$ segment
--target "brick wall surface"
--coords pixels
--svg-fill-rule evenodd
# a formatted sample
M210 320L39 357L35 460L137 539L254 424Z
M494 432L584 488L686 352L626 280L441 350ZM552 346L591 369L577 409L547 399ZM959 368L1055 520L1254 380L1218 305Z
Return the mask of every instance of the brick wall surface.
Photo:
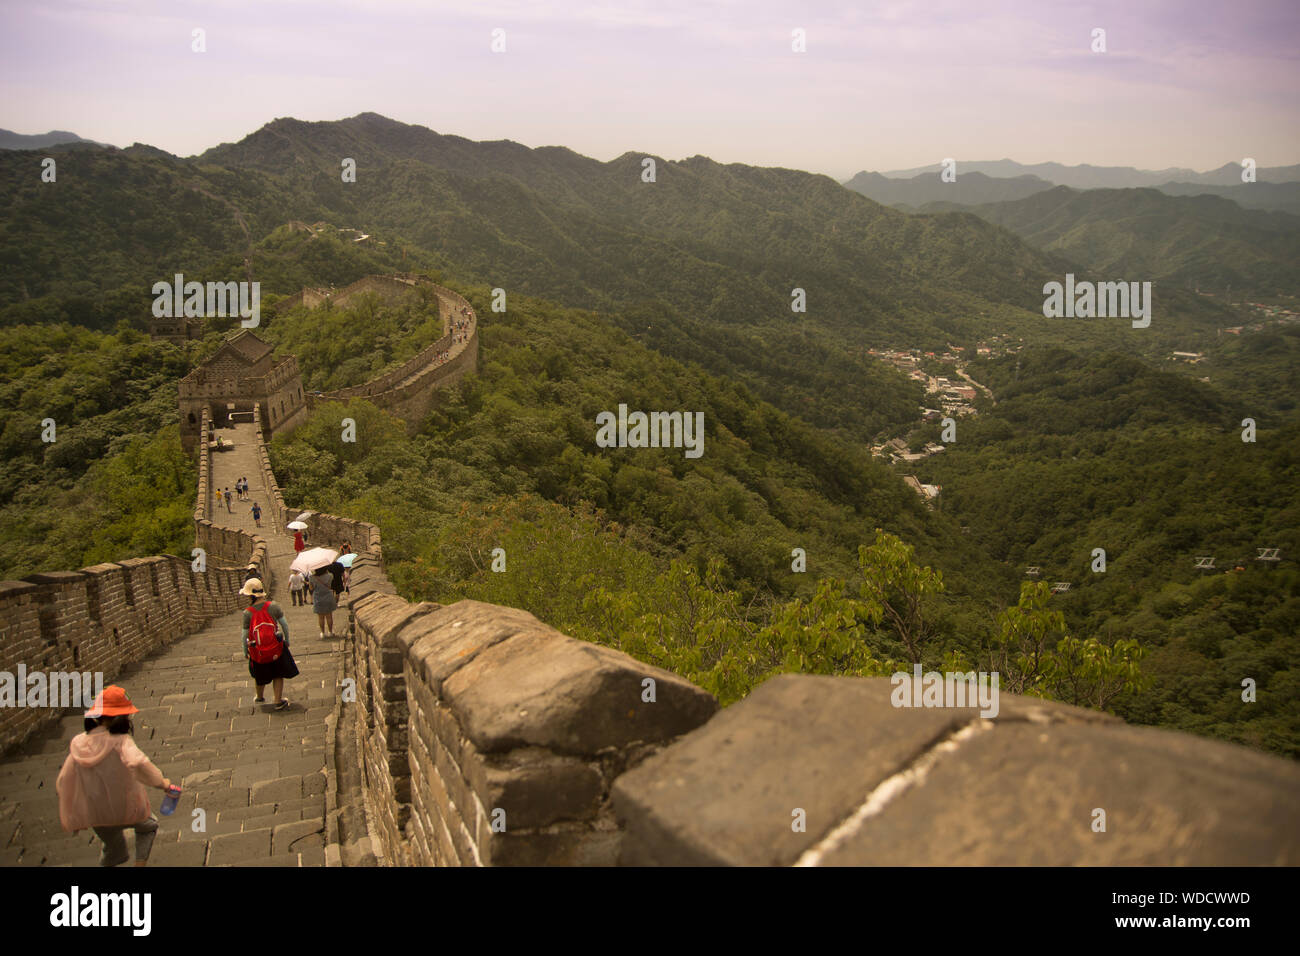
M357 722L361 729L369 805L388 860L419 865L614 865L620 856L621 833L610 805L610 787L619 774L709 718L718 707L713 697L676 676L611 650L566 637L519 610L466 601L445 607L430 603L410 604L396 595L376 562L365 556L354 565L351 608L352 653L358 678ZM655 682L654 702L643 699L647 677Z
M19 581L0 582L0 670L15 675L20 664L31 671L101 672L106 685L126 666L200 628L213 617L245 606L237 593L249 563L257 564L263 574L270 574L264 539L215 524L211 521L209 422L205 409L200 426L199 476L194 515L196 546L207 552L206 571L194 571L192 557L165 555L129 559L71 571L31 575ZM0 707L0 751L8 750L59 717L62 711L52 708Z

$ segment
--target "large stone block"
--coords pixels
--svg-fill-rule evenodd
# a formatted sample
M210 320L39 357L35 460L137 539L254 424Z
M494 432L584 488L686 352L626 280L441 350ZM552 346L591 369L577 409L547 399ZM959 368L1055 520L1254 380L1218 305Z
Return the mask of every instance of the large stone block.
M979 716L971 709L896 709L890 704L890 681L785 674L771 680L706 724L619 777L612 788L614 807L633 844L652 849L653 857L635 862L671 865L787 865L853 812L876 786L908 765L943 738ZM804 811L807 832L794 832L795 809Z
M1090 726L1069 721L1038 726L997 720L938 758L923 778L827 845L817 862L824 865L1293 866L1300 862L1300 766L1238 747L1186 735L1124 725ZM1097 809L1105 811L1105 832L1092 830Z
M492 866L613 866L617 864L622 835L615 829L600 830L556 828L540 832L495 834L490 844L489 857L483 862Z
M371 592L364 597L353 600L353 609L358 625L374 636L375 641L381 645L390 643L398 630L411 619L426 613L437 605L422 604L414 605L394 595L381 592Z
M679 864L922 865L1227 865L1294 864L1300 860L1300 766L1242 748L1164 731L1129 727L1110 715L1002 694L997 718L983 719L972 709L899 709L891 706L889 680L786 676L769 682L710 723L616 780L613 805L626 830L621 859L625 865ZM806 812L807 833L795 833L790 825L795 807ZM1106 832L1092 830L1097 808L1106 812Z
M606 648L569 638L527 616L527 621L501 615L481 614L476 622L464 619L456 613L467 601L427 616L424 621L463 622L468 632L429 646L426 665L436 678L446 672L455 656L471 658L446 676L440 693L456 714L463 732L482 753L499 752L531 744L564 753L589 756L602 749L640 741L661 742L698 727L718 709L714 697L677 676ZM648 677L656 681L656 702L642 701L643 680ZM486 641L505 632L507 639ZM480 634L486 640L474 644Z
M540 827L564 820L588 820L596 816L603 794L604 781L598 768L575 758L556 755L539 748L524 748L484 758L473 751L472 744L466 746L466 756L462 769L489 818L498 809L503 810L506 830ZM463 811L468 821L471 808L465 807Z
M472 601L462 601L450 606L443 607L414 621L399 633L398 639L408 650L408 659L435 695L441 695L442 681L473 659L485 649L520 633L543 626L528 612Z

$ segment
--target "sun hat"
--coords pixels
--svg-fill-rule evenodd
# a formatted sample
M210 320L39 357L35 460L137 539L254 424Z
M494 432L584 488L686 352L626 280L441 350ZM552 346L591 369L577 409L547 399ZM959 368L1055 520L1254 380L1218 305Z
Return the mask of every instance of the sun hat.
M85 713L85 718L96 718L104 716L114 716L134 714L139 712L128 698L124 689L116 685L109 685L96 698L90 710Z
M239 594L247 596L251 595L256 596L264 596L266 593L262 582L259 578L253 577L244 582L243 587L240 589Z

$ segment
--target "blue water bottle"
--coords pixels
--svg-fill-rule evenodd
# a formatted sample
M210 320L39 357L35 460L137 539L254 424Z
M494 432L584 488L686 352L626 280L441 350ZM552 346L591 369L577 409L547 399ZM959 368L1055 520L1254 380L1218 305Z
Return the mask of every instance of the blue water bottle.
M166 792L166 795L160 807L160 813L165 816L171 815L176 807L183 789L173 784Z

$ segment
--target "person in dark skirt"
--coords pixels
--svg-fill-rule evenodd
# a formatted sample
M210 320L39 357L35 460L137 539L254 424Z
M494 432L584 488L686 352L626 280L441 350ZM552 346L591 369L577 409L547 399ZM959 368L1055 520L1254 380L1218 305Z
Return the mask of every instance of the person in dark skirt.
M290 702L283 695L283 681L298 676L299 671L289 649L289 635L286 619L280 606L275 602L268 600L262 581L254 576L245 582L239 593L250 598L250 607L244 611L240 644L249 663L249 672L256 685L256 702L264 702L264 687L271 683L276 696L275 710L285 710ZM276 626L277 635L282 642L282 651L275 660L263 663L254 661L250 653L250 638L255 611L266 611Z

